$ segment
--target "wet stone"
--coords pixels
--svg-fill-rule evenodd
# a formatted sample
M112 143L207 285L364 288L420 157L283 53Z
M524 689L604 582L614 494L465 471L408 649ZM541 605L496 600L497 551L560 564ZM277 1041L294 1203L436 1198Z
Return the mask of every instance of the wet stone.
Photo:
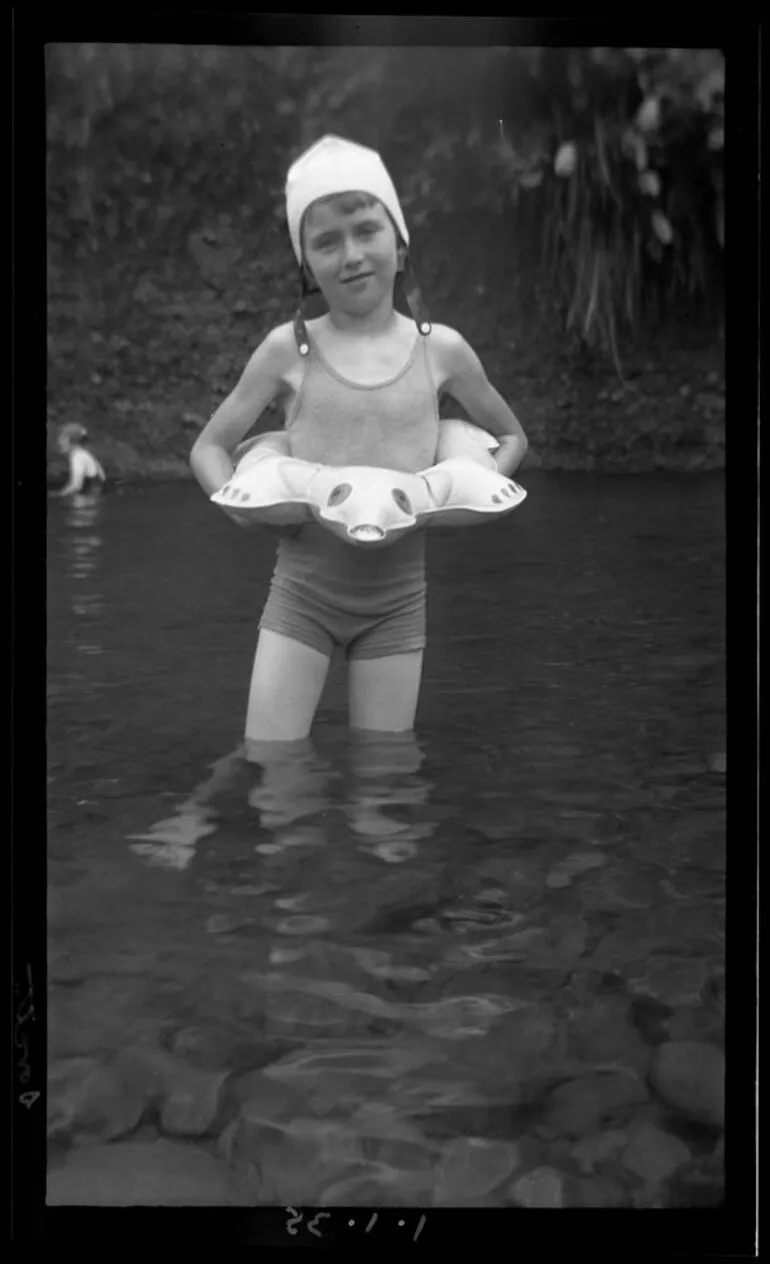
M191 1067L180 1059L161 1049L149 1045L131 1047L115 1061L124 1075L143 1076L147 1092L160 1105L161 1125L164 1132L173 1136L204 1136L213 1132L222 1109L227 1072L214 1073Z
M46 1203L50 1206L132 1206L136 1205L189 1206L250 1205L249 1192L228 1169L225 1163L190 1146L161 1140L151 1144L118 1143L106 1146L86 1147L70 1152L63 1166L48 1174Z
M568 1053L589 1065L601 1063L616 1062L639 1071L646 1069L649 1056L649 1051L638 1031L629 1020L627 1003L624 997L595 999L574 1017L568 1027Z
M573 1184L575 1197L575 1204L580 1207L593 1208L610 1208L623 1207L627 1201L626 1193L621 1184L608 1178L593 1177L576 1179Z
M607 858L603 853L584 851L570 855L560 862L551 870L546 879L546 887L553 889L568 887L578 876L607 863Z
M209 1025L197 1025L184 1028L175 1033L171 1043L172 1052L192 1065L210 1069L212 1068L223 1069L238 1061L245 1055L247 1042L241 1033L229 1030L221 1026Z
M563 1172L551 1167L544 1166L534 1170L519 1178L512 1187L511 1194L516 1205L529 1208L562 1208L566 1206L567 1178Z
M645 1045L650 1046L655 1046L669 1039L669 1035L666 1024L673 1014L672 1008L652 996L638 995L632 999L629 1008L629 1016Z
M582 1136L596 1131L598 1126L625 1118L634 1106L644 1103L648 1100L648 1093L641 1081L632 1075L607 1073L579 1077L557 1087L549 1094L545 1121L543 1127L553 1135Z
M605 1131L591 1134L582 1138L571 1147L571 1154L581 1172L588 1174L592 1173L597 1165L615 1158L624 1151L628 1144L629 1136L628 1131L616 1129L610 1129Z
M695 958L677 957L672 954L667 956L652 954L628 969L631 990L636 994L652 996L672 1009L690 1005L698 1001L707 967L703 959L708 951L712 953L717 945L705 945Z
M491 1038L499 1047L509 1049L516 1059L524 1056L544 1054L554 1046L557 1038L557 1022L553 1006L541 1004L505 1014L498 1019L492 1031Z
M426 1208L433 1206L432 1178L427 1174L402 1172L385 1165L372 1164L353 1170L325 1185L317 1194L314 1205L327 1207Z
M702 985L700 995L704 1005L713 1012L724 1017L725 1005L725 978L724 971L716 971L709 975Z
M286 1119L296 1115L306 1103L302 1092L289 1083L268 1077L260 1070L255 1070L232 1081L228 1087L228 1096L237 1106L239 1110L246 1106L266 1120Z
M622 1162L626 1168L633 1172L646 1182L657 1184L665 1182L680 1168L690 1161L691 1153L687 1145L680 1139L657 1128L646 1120L636 1129L622 1157Z
M713 1126L724 1127L725 1060L721 1050L710 1044L699 1042L673 1041L662 1045L654 1052L650 1068L650 1082L668 1105L688 1117Z
M638 872L630 874L623 871L609 870L599 876L596 892L592 891L592 907L596 907L599 899L602 906L608 909L642 909L652 907L661 902L663 895L660 879Z
M665 1028L670 1040L678 1042L703 1042L724 1049L724 1018L703 1006L691 1006L678 1009L665 1023Z
M339 1124L316 1119L298 1118L287 1122L265 1121L258 1106L248 1104L220 1136L218 1146L220 1152L257 1190L256 1200L261 1204L318 1204L322 1189L353 1166L361 1164L364 1157L354 1134Z
M521 1163L521 1154L516 1144L512 1142L491 1141L485 1137L458 1137L446 1145L438 1162L434 1198L435 1206L464 1206L478 1198L489 1194L502 1185Z
M74 1134L90 1134L107 1141L123 1136L133 1131L139 1123L147 1105L146 1089L135 1077L123 1075L111 1065L97 1065L93 1059L73 1059L53 1067L49 1076L48 1099L48 1136L53 1137L64 1132Z

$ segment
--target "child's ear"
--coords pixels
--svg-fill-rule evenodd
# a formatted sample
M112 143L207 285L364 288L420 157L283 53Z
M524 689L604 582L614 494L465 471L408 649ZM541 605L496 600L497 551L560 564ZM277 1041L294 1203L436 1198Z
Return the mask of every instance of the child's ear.
M407 249L406 245L400 244L397 247L397 271L402 272L404 271Z

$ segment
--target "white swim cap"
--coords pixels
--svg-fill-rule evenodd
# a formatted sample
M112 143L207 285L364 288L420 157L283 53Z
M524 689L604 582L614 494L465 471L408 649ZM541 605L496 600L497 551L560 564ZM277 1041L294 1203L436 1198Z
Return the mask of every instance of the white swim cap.
M380 155L374 150L334 135L326 135L304 152L290 167L286 183L286 211L290 236L298 263L302 261L300 231L303 214L311 204L319 198L347 192L359 191L375 196L389 211L400 233L405 245L409 245L409 235L395 188Z

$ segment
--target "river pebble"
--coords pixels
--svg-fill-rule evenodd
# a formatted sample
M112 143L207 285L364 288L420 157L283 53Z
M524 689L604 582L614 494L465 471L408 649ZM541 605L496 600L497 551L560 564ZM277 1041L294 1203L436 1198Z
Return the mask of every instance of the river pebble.
M565 1174L554 1168L544 1166L534 1170L519 1178L514 1184L511 1191L514 1202L521 1207L534 1208L562 1208L566 1206L566 1188L567 1182Z
M622 1162L627 1169L637 1175L646 1182L660 1184L668 1179L680 1168L690 1161L692 1156L689 1147L681 1139L663 1131L648 1121L643 1121L636 1129L622 1157Z
M543 1130L555 1135L581 1136L594 1132L599 1124L607 1119L623 1115L632 1107L648 1101L648 1093L643 1083L631 1074L618 1074L609 1073L579 1077L557 1087L549 1095Z
M650 1081L667 1104L688 1117L713 1126L724 1127L725 1062L723 1052L713 1045L701 1042L672 1041L659 1046L652 1057L650 1068Z
M143 1074L148 1096L157 1101L160 1107L162 1130L171 1136L205 1136L213 1132L222 1108L228 1072L211 1072L192 1067L172 1054L153 1046L134 1045L130 1047L115 1060L123 1075Z
M521 1152L515 1142L494 1141L483 1137L458 1137L445 1145L437 1166L434 1200L437 1206L463 1206L479 1197L489 1194L503 1183L522 1162Z
M251 1205L248 1187L230 1171L225 1163L190 1146L160 1140L151 1144L118 1143L106 1146L88 1147L71 1151L63 1166L48 1173L46 1202L50 1206L190 1206Z

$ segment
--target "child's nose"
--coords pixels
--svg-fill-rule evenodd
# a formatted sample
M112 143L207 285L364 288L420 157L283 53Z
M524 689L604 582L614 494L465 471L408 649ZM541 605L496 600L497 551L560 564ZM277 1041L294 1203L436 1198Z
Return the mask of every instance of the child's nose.
M362 260L363 255L361 247L353 238L346 240L344 252L344 263L347 265L358 263Z

